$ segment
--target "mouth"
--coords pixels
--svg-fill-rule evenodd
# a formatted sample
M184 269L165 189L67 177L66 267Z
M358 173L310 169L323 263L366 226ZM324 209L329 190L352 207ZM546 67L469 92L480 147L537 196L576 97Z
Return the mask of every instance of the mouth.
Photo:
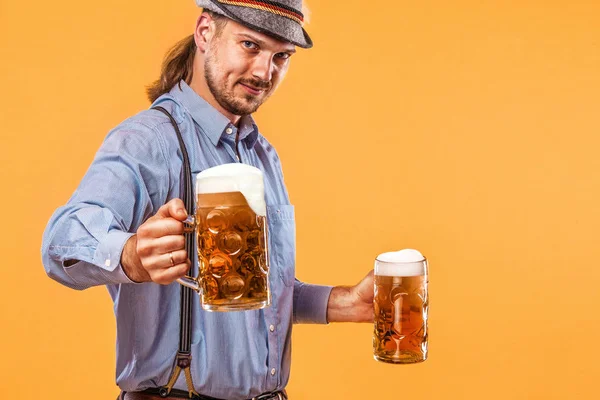
M247 84L240 83L240 84L245 90L251 94L256 96L259 95L265 91L265 89L261 89L246 85Z

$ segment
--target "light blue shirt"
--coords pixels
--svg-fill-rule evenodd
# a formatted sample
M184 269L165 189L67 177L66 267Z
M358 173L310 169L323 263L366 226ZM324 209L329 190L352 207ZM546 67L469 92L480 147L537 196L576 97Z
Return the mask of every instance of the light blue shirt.
M113 300L117 326L116 382L123 391L134 391L165 385L169 378L179 342L180 285L176 283L166 286L153 283L133 283L124 273L120 264L121 253L127 239L166 202L182 195L182 157L175 132L167 117L156 110L146 110L122 122L109 133L76 191L67 203L54 213L44 233L42 249L43 262L48 276L69 287L80 290L97 285L106 285ZM289 378L291 355L291 332L293 323L326 323L326 309L331 287L306 284L295 279L295 232L294 209L290 204L278 156L274 147L260 134L251 116L244 116L237 127L193 91L184 81L153 103L168 109L178 123L189 155L194 182L199 171L224 163L240 162L258 167L264 172L270 252L270 280L273 305L263 310L232 312L206 312L201 309L198 298L194 298L192 310L192 375L196 391L204 395L225 399L245 399L285 387ZM182 372L174 388L187 390ZM81 260L73 265L65 266L65 260ZM191 257L197 274L197 259L194 253Z

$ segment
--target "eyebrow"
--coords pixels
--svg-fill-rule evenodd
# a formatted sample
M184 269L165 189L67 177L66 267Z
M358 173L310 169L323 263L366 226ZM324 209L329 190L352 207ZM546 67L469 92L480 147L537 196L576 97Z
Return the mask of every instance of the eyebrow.
M245 33L238 33L237 36L240 37L245 38L257 43L259 46L263 47L266 43L262 40L252 35ZM295 48L288 48L281 52L286 52L292 54L296 53L296 52Z

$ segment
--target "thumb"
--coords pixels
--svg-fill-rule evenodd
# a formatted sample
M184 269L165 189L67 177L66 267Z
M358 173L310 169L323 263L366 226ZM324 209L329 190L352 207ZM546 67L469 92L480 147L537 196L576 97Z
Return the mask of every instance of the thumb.
M360 298L368 302L372 302L374 295L374 272L372 269L356 286L356 292Z
M165 218L173 218L182 221L187 218L187 213L185 209L185 206L182 200L178 198L174 198L159 208L155 216L160 219Z

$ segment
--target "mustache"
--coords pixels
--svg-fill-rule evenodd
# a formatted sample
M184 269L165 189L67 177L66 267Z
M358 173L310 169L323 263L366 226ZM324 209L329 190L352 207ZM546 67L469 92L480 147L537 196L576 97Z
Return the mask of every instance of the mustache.
M272 84L270 81L265 81L254 79L240 79L238 82L251 87L258 89L262 89L267 90L271 88Z

